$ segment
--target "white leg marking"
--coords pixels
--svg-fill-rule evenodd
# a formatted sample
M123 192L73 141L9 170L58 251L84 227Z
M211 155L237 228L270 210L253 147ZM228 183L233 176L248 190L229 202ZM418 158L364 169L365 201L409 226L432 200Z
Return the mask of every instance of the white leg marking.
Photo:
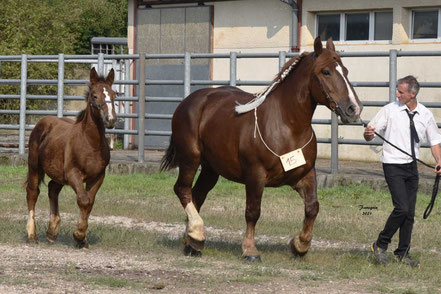
M192 238L198 241L203 241L205 240L205 236L203 230L203 221L192 202L189 202L185 208L185 212L186 212L188 217L188 221L187 234Z
M103 87L103 92L105 95L105 100L108 108L109 118L111 121L113 118L113 106L109 95L106 89L104 88Z
M346 77L344 76L343 71L339 64L338 63L336 68L337 70L341 75L346 84L349 95L349 97L352 102L356 107L356 115L359 115L360 113L360 108L355 98L355 96L352 90Z
M28 238L32 238L36 235L35 228L34 211L35 210L30 210L29 213L28 219L27 226L26 226L28 234Z

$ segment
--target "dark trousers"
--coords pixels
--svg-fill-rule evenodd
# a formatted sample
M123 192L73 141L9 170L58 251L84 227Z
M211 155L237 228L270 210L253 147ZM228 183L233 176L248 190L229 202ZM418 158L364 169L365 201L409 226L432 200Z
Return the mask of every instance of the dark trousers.
M410 246L412 230L414 222L416 199L419 179L416 161L411 162L413 163L405 164L383 164L384 175L390 191L394 208L387 221L384 228L380 233L377 240L377 246L386 250L392 238L399 228L399 244L394 253L401 256L407 254Z

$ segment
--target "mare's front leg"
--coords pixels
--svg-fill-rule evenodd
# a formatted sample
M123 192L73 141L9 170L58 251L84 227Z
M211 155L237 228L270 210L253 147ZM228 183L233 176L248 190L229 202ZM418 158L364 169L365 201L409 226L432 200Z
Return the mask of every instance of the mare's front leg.
M310 172L296 184L293 188L300 194L304 201L305 209L305 215L304 222L302 230L299 235L290 240L289 245L292 252L295 256L304 256L309 250L312 238L312 231L315 220L318 214L319 208L319 203L317 197L317 190L316 175L315 168L312 168Z
M90 182L86 183L86 189L84 189L83 181L80 173L77 169L73 169L68 175L69 183L77 194L77 203L80 209L80 214L79 221L77 226L77 230L72 234L77 243L80 248L88 248L88 244L86 240L86 233L88 226L88 218L92 209L95 199L96 194L102 183L104 179L105 174L104 172L97 178Z
M58 236L59 230L60 219L59 212L58 200L59 194L64 185L58 183L53 180L51 180L48 185L48 193L50 205L50 217L48 227L46 234L47 238L50 242L54 242Z
M261 261L260 254L255 245L255 227L257 222L260 217L261 209L261 203L264 186L263 182L259 180L264 178L263 176L254 174L250 178L246 183L246 207L245 212L246 226L246 230L244 239L242 243L242 257L249 261Z

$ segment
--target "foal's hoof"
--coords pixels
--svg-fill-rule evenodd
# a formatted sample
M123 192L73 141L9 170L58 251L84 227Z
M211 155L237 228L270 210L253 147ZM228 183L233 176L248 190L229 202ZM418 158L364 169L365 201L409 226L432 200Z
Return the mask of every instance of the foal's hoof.
M197 250L188 245L186 246L185 246L183 251L185 256L200 257L202 257L202 252L199 250Z
M46 236L47 240L51 243L54 243L56 241L57 237L58 236L51 233L48 231L47 233L46 231Z
M246 255L248 256L243 256L243 260L244 259L249 262L261 262L261 257L258 255Z
M79 242L77 242L76 246L78 249L82 249L85 250L89 249L89 245L87 241L83 240L85 241Z
M296 243L300 242L300 241L297 235L296 237L290 240L289 245L290 250L294 256L298 257L302 257L305 256L309 249L309 247L308 245L305 249L307 250L299 250L296 245Z
M38 239L35 235L35 237L29 238L26 240L26 243L30 245L34 245L38 244Z

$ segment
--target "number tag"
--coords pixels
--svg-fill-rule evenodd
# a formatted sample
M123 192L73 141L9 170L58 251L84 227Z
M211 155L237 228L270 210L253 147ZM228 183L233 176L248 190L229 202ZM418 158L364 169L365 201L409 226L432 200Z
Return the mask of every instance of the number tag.
M302 152L302 149L298 149L280 156L280 159L284 168L285 172L298 167L306 164L306 162Z

